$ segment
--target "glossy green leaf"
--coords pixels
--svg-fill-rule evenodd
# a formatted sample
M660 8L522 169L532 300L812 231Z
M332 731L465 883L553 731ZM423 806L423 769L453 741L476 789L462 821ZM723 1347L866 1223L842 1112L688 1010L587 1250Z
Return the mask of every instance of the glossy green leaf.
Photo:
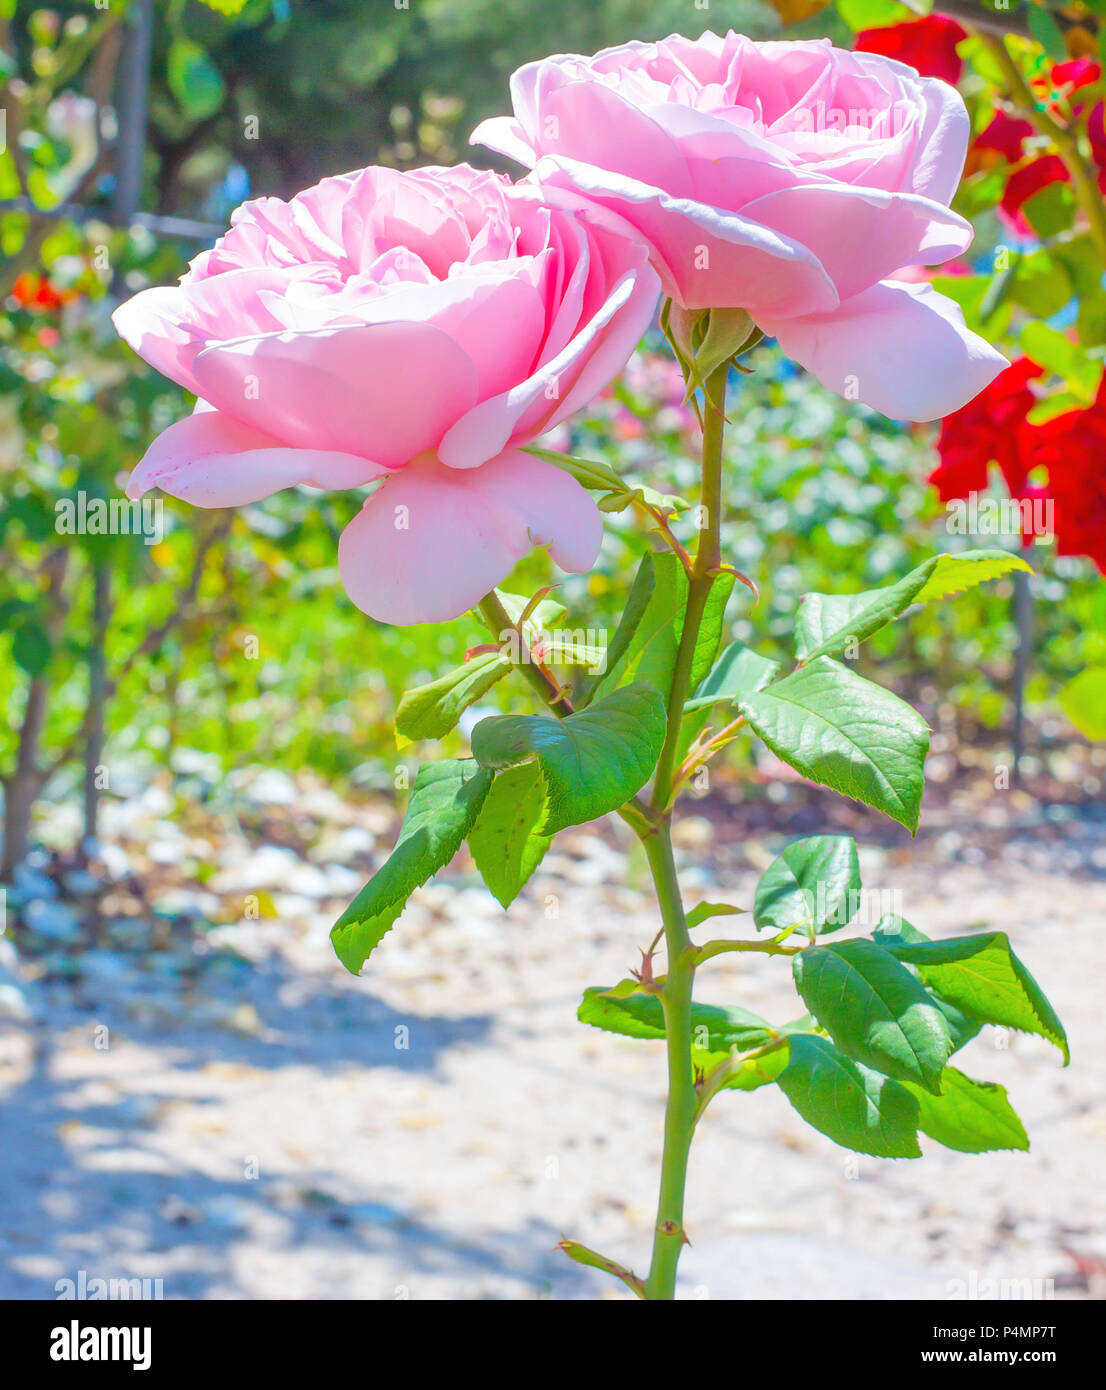
M908 1087L919 1103L919 1129L946 1147L960 1152L979 1153L1000 1150L1028 1150L1030 1146L1023 1124L1009 1102L1005 1088L1000 1085L971 1079L955 1068L947 1067L942 1075L941 1095L933 1095L915 1086Z
M650 683L660 691L668 691L678 648L677 624L681 622L687 599L687 578L679 559L672 553L659 553L648 556L650 581L643 577L644 561L636 579L630 601L635 605L635 623L624 644L621 640L623 629L621 623L612 643L606 672L596 688L596 693L604 697L619 687L638 682ZM615 647L622 647L615 657Z
M618 998L604 987L595 987L587 989L576 1014L581 1022L621 1035L648 1040L663 1040L666 1034L661 1000L654 995L636 992ZM763 1046L775 1036L771 1026L762 1018L741 1008L694 1004L691 1008L692 1044L699 1051L728 1053L733 1049L743 1052Z
M537 867L552 841L551 837L538 833L537 828L545 814L545 788L538 763L522 763L498 773L467 839L475 864L486 885L504 908L509 907Z
M939 1091L941 1072L952 1052L952 1037L946 1018L915 976L889 952L872 940L855 939L824 947L810 947L792 959L797 990L811 1013L829 1033L840 1052L897 1079L914 1082L931 1091Z
M953 1054L981 1032L983 1025L981 1021L965 1013L934 990L931 985L926 985L945 1017L951 1034ZM872 934L872 939L885 948L890 949L905 942L928 942L930 938L902 918L894 914L883 917ZM916 967L904 962L916 977L921 979L921 974Z
M903 613L911 604L928 602L968 588L1017 569L1032 573L1030 566L1019 557L999 549L983 549L933 557L892 585L849 595L810 593L802 596L795 626L796 653L805 662L843 650L848 644L861 642Z
M404 692L394 718L398 745L402 748L419 739L440 738L454 728L463 712L491 689L512 668L509 659L502 653L486 653L478 656L433 682Z
M332 927L331 937L337 956L351 973L358 973L371 952L399 917L411 893L451 860L473 824L492 783L492 774L473 759L445 759L423 767L416 778L400 834L391 855Z
M858 906L861 883L857 846L854 840L845 836L819 836L794 841L767 867L757 886L754 902L754 920L758 929L769 928L778 933L798 924L801 931L812 925L818 933L835 931L852 920Z
M921 1152L917 1138L918 1102L905 1086L842 1055L830 1042L817 1036L797 1035L789 1041L789 1063L778 1078L778 1085L803 1119L838 1144L849 1149L879 1157L919 1157Z
M895 943L891 938L880 935L886 949L903 962L916 966L924 983L962 1011L984 1023L996 1024L1045 1037L1061 1051L1066 1065L1070 1059L1068 1043L1063 1026L1044 993L1014 952L1005 933L995 932L935 941Z
M717 657L725 627L725 608L736 581L733 574L725 572L714 577L704 608L694 648L688 686L693 690L709 675ZM673 630L677 644L682 636L683 624L682 612Z
M690 931L705 921L718 916L741 915L747 910L726 904L706 902L701 902L688 911L686 915L686 925Z
M764 688L772 681L779 669L779 664L754 652L739 641L734 641L723 650L715 665L684 705L685 712L690 712L722 703L734 704L744 696Z
M775 754L806 777L882 811L914 832L917 826L923 787L923 767L929 744L929 728L918 713L892 693L864 679L829 658L822 657L763 690L741 700L737 705L747 722Z
M650 686L638 683L617 691L563 720L540 716L505 716L486 719L475 726L471 739L473 754L482 766L493 769L508 767L536 757L544 781L547 809L535 830L548 837L571 825L587 822L622 807L647 781L656 764L664 738L666 715L662 695Z
M1031 566L1017 554L997 549L980 549L937 557L937 561L924 587L916 596L916 602L927 603L963 591L1013 571L1033 573Z

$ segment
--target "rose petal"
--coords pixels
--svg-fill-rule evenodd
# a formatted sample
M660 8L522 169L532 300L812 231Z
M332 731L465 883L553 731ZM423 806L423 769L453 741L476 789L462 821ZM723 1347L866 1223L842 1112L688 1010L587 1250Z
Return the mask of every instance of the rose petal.
M194 372L200 393L219 408L273 435L286 445L356 454L389 468L400 467L438 444L449 425L477 399L476 369L468 354L434 324L395 322L278 333L226 342L208 348L195 359Z
M130 477L126 494L134 500L153 487L198 506L210 508L236 506L257 501L293 484L308 484L319 488L344 489L359 486L379 476L383 470L359 457L330 451L288 448L270 436L200 403L193 414L171 425L156 438Z
M827 387L850 399L858 399L891 418L926 421L939 418L966 404L1008 365L1005 358L966 327L960 307L928 286L883 282L846 301L833 313L778 320L758 318L758 326L768 335L776 337L782 350L812 373Z
M454 470L433 459L422 459L391 476L375 491L343 533L339 545L339 563L344 586L355 605L378 621L401 625L448 620L476 605L534 545L549 545L553 559L566 570L586 570L594 563L602 538L602 518L590 496L567 473L532 456L511 449L476 469Z

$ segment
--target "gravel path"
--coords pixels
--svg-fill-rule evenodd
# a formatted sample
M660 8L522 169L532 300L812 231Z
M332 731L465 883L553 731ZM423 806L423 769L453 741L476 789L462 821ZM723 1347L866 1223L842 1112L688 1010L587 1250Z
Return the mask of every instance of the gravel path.
M521 900L505 915L462 864L421 892L358 981L341 972L326 939L352 848L387 842L386 821L332 806L314 827L312 846L291 855L224 845L217 873L188 890L214 899L225 922L202 936L172 928L157 950L67 949L0 957L0 1096L0 1147L7 1158L0 1193L0 1298L52 1298L59 1278L160 1278L165 1298L621 1298L623 1291L551 1249L566 1233L640 1269L646 1263L659 1149L663 1077L662 1047L586 1029L573 1016L583 987L624 977L656 928L643 876L611 829L564 835ZM1001 924L1055 1003L1072 1039L1071 1069L1040 1039L988 1029L961 1054L966 1072L1005 1084L1033 1139L1030 1154L957 1155L930 1143L920 1163L849 1155L803 1125L775 1087L718 1098L693 1150L683 1284L686 1296L823 1298L1100 1297L1106 1293L1106 1199L1101 1181L1106 1089L1101 965L1106 914L1106 825L1083 812L1051 818L1031 809L991 825L968 797L911 844L898 837L863 854L866 886L900 894L905 916L935 936ZM788 839L783 831L721 851L735 814L704 803L678 829L696 892L748 905L757 871ZM744 1005L778 1022L796 1012L785 962L724 956L703 969L701 998ZM161 859L147 834L149 864L188 862L197 830L165 817ZM271 877L262 920L229 920L226 904ZM121 916L111 931L136 933L135 919Z

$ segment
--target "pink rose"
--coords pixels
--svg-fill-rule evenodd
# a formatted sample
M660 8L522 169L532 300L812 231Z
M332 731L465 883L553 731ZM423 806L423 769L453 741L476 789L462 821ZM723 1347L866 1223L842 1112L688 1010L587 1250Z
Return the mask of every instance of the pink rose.
M725 307L746 310L761 329L828 386L896 418L932 419L956 409L980 391L1007 364L997 352L966 328L959 307L930 288L892 282L897 267L938 264L963 252L972 238L971 225L947 208L959 181L970 131L966 109L956 90L885 57L835 50L827 40L757 43L732 32L721 38L709 32L696 41L676 36L657 43L628 43L588 58L564 54L526 65L511 77L514 114L482 123L471 138L530 166L549 197L589 205L602 225L627 227L646 241L666 293L686 309Z
M116 310L115 327L146 361L200 398L194 414L170 426L155 440L129 481L131 498L154 486L202 507L231 506L256 501L293 484L349 489L383 478L341 537L338 563L352 601L372 617L398 625L453 618L478 602L533 545L547 545L562 568L580 571L593 565L601 540L601 515L571 476L519 449L583 405L616 376L643 335L658 302L658 285L642 248L569 212L544 206L539 190L462 166L402 173L379 167L325 180L287 202L267 197L239 207L226 236L195 260L178 287L145 290Z

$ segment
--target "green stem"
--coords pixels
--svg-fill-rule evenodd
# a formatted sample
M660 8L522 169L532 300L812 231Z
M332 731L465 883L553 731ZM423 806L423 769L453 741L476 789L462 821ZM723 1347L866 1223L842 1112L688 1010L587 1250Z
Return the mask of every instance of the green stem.
M783 946L770 941L759 942L755 941L715 940L694 949L696 962L701 963L706 960L722 954L734 952L753 952L774 955L797 955L805 948Z
M652 804L655 810L664 811L669 805L680 738L684 704L690 692L690 681L694 654L705 606L721 561L719 532L722 502L721 473L725 419L722 412L729 369L727 362L708 377L704 394L704 419L701 505L703 521L691 576L683 628L669 694L667 733L655 774Z
M542 667L534 662L522 635L515 625L494 590L480 600L479 609L496 641L503 641L503 634L514 631L518 637L519 666L523 676L557 717L564 717L573 712L571 702L556 680Z
M651 1300L673 1300L679 1258L686 1239L682 1221L687 1165L693 1135L697 1101L691 1055L691 1006L695 964L673 858L668 820L644 841L664 923L669 967L661 992L665 1024L668 1077L660 1187L651 1264L645 1284L645 1298Z
M687 1167L699 1102L693 1069L691 1015L696 955L690 939L673 856L670 830L673 777L679 748L684 705L689 693L693 659L707 599L720 563L721 479L725 392L729 369L727 363L709 376L705 388L701 504L704 516L689 582L688 602L668 700L668 725L654 780L652 811L657 820L655 830L643 839L663 920L668 968L660 992L665 1024L668 1082L659 1196L650 1270L645 1282L646 1300L673 1300L678 1264L686 1238L683 1222Z

